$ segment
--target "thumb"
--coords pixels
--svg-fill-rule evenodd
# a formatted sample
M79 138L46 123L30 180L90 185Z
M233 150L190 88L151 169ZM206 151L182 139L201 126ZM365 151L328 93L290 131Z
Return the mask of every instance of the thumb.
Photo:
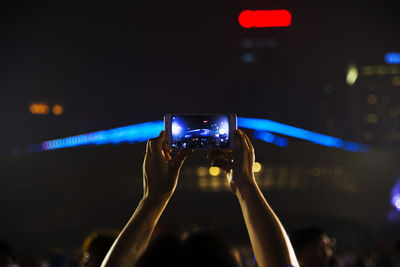
M189 149L183 150L182 150L177 153L172 159L169 164L171 170L176 171L174 172L179 171L185 160L193 151L194 150Z

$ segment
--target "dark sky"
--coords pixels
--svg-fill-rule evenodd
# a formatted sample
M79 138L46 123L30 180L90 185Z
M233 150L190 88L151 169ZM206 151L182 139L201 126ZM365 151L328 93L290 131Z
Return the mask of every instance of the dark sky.
M399 49L399 19L394 2L376 1L241 1L210 1L174 3L167 1L123 1L91 4L79 2L37 1L3 1L0 12L0 98L2 129L0 138L6 141L2 148L39 142L47 139L120 126L138 122L161 119L164 113L221 113L234 112L241 116L263 117L323 132L325 116L336 116L336 128L330 134L352 138L344 109L358 99L351 99L345 82L346 68L350 62L382 64L385 52ZM238 14L245 9L289 9L293 15L293 25L288 28L266 29L242 29L237 21ZM60 103L66 108L63 116L31 116L27 108L33 101L45 101L50 104ZM242 39L277 39L278 47L245 50L241 45ZM251 64L242 62L242 54L252 52L257 60ZM327 85L333 87L333 93L327 97L322 90ZM321 110L321 100L330 104L328 110Z

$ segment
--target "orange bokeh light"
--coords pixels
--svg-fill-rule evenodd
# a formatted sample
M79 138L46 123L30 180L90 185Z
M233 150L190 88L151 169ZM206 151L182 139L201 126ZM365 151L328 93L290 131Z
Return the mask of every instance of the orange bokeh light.
M58 105L55 105L52 107L52 111L54 115L58 116L62 114L63 112L64 111L62 106L57 104Z
M34 103L30 105L29 109L32 114L34 114L45 115L49 113L49 106L47 104L41 103Z

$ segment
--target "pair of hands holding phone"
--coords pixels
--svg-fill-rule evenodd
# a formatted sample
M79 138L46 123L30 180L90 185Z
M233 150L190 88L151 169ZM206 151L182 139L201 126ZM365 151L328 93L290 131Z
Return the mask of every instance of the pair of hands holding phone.
M143 165L143 170L144 198L160 200L168 200L172 195L176 187L180 170L185 160L193 151L189 149L178 151L174 157L170 156L171 151L165 147L165 133L163 130L157 138L151 139L147 142L146 153ZM254 149L247 135L242 130L236 130L234 138L235 142L235 150L214 150L209 153L207 157L212 161L211 165L218 167L224 170L226 174L232 192L238 195L242 189L256 185L253 173L253 167L255 156Z
M252 246L254 254L260 267L273 266L299 266L289 239L279 220L265 199L254 178L253 167L255 156L253 147L247 135L240 130L235 130L235 150L213 150L208 155L212 165L219 167L224 170L231 189L239 201ZM176 187L181 167L183 163L192 150L180 150L174 157L170 156L171 151L165 147L165 132L161 132L157 138L151 139L147 142L146 153L143 165L143 175L144 195L132 216L114 243L103 262L102 267L118 267L133 266L147 247L155 227Z

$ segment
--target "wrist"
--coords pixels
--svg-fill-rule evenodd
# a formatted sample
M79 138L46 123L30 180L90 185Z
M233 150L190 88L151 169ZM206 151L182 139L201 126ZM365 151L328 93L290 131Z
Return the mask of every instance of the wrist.
M141 201L147 204L149 204L153 206L162 206L166 204L169 200L172 195L173 194L148 194L144 196L143 196Z
M248 177L240 179L241 182L236 184L237 189L235 194L239 199L243 199L250 195L254 194L258 189L258 185L256 184L254 176L250 176L252 177Z

